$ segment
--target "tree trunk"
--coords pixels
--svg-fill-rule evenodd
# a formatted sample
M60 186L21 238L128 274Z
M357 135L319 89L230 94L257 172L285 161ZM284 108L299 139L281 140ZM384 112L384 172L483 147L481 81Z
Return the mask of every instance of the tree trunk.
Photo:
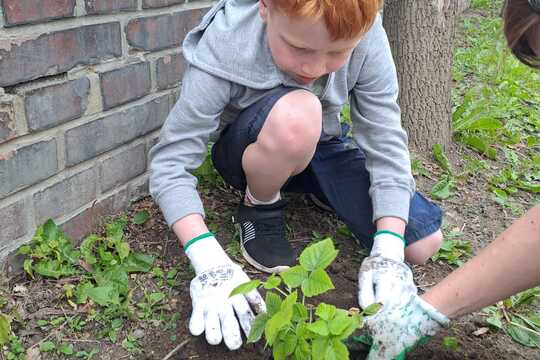
M384 26L388 35L398 73L400 88L399 102L402 110L402 122L409 135L411 148L423 153L431 152L432 146L437 143L447 147L451 140L451 84L453 43L455 36L456 20L458 13L467 6L469 0L386 0L384 10Z

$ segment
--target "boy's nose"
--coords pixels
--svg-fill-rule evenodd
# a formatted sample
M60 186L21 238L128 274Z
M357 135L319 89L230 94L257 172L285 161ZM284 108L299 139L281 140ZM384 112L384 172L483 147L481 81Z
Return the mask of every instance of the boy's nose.
M303 73L302 75L308 77L314 78L318 78L324 75L326 70L325 64L321 63L313 63L311 64L303 64L301 68L301 69Z

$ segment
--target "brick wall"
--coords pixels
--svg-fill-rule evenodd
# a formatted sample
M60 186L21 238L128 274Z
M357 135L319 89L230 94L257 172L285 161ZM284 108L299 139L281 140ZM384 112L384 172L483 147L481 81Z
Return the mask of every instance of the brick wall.
M188 0L0 0L0 263L12 251L30 239L37 225L52 217L70 236L79 239L88 233L104 216L121 211L133 200L148 193L148 151L158 135L159 129L178 96L179 84L185 65L179 46L185 35L200 19L212 2Z

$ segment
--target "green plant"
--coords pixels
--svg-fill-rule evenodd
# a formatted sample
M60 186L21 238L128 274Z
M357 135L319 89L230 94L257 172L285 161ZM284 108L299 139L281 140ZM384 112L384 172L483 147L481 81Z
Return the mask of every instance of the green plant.
M458 340L454 337L450 336L447 336L443 338L442 344L445 348L453 351L457 351L459 348L459 344Z
M90 360L96 355L100 352L99 351L98 349L93 349L89 352L85 351L79 351L74 355L78 358L82 358L85 360Z
M220 174L218 173L213 164L212 159L210 154L208 154L203 162L200 167L196 169L193 173L197 178L199 183L204 186L203 191L207 192L209 187L215 187L219 185L223 185L224 181Z
M150 218L151 216L148 210L143 210L136 213L133 218L133 223L137 225L142 225L147 222Z
M143 351L137 339L133 335L129 334L128 334L121 344L123 348L130 352L135 353L140 353Z
M444 236L444 240L442 246L436 254L431 257L432 261L444 261L451 265L459 266L463 266L463 260L471 256L473 252L472 246L469 241L459 239L463 234L458 230L454 229Z
M520 63L508 50L502 32L502 23L500 15L502 0L491 1L481 0L473 0L472 7L481 9L485 16L465 19L462 29L464 41L460 42L454 53L454 61L453 76L456 81L452 96L454 103L452 121L454 135L456 139L487 158L504 164L495 175L490 177L488 188L493 194L496 202L518 214L522 212L521 208L512 201L512 197L522 191L533 193L540 193L540 167L536 159L540 142L540 99L537 95L540 91L540 74Z
M537 311L527 311L529 305L540 298L540 287L536 287L512 296L506 300L498 302L496 305L490 306L483 310L484 314L488 315L487 322L494 327L502 330L511 336L513 340L525 346L536 348L540 348L540 313Z
M437 199L442 200L446 199L453 195L456 187L456 181L453 169L450 162L444 153L442 146L439 144L435 144L432 151L435 159L437 163L444 173L440 180L433 186L431 193L432 196Z
M148 319L152 318L155 312L160 310L164 308L164 300L166 299L166 295L161 292L157 292L147 293L145 290L144 297L145 301L137 303L137 307L141 310L138 314L139 319Z
M19 338L14 335L11 335L7 344L7 346L4 346L4 349L0 348L4 355L6 360L26 360L27 358L25 353L25 349L22 343Z
M299 258L299 264L277 275L270 276L266 281L254 280L241 285L231 292L231 296L248 292L259 287L266 289L266 298L267 312L258 315L255 319L247 342L256 342L264 335L267 345L272 348L274 359L278 360L287 358L294 359L348 359L349 352L343 341L363 325L363 315L369 315L375 313L380 306L375 304L367 308L361 313L358 309L344 310L330 304L319 303L316 307L306 303L306 299L326 292L334 288L332 281L325 270L333 261L338 253L331 239L329 238L307 246Z

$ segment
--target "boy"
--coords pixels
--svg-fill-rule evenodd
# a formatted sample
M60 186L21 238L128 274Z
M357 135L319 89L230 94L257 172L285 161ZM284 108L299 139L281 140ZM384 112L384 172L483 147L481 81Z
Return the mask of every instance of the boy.
M261 310L265 304L255 291L244 298L228 298L229 291L248 277L229 259L204 223L201 201L195 189L197 181L190 173L203 162L209 136L222 122L225 126L212 150L213 164L227 182L246 194L233 220L240 230L242 253L248 262L264 272L280 272L295 262L295 256L285 236L283 191L310 193L333 209L364 245L373 249L359 271L360 299L363 304L380 301L389 306L416 290L403 259L422 264L439 248L442 238L440 230L441 214L439 208L415 193L405 132L401 129L396 75L386 36L378 16L379 0L221 0L207 13L201 23L188 34L183 45L184 56L189 64L184 76L180 98L165 123L158 143L152 150L151 192L159 204L167 221L180 240L197 274L190 287L193 306L190 328L191 334L198 335L205 331L208 343L217 344L223 339L230 349L241 346L241 337L234 310L246 335L253 315L247 302ZM354 142L346 136L339 122L340 108L350 100Z

